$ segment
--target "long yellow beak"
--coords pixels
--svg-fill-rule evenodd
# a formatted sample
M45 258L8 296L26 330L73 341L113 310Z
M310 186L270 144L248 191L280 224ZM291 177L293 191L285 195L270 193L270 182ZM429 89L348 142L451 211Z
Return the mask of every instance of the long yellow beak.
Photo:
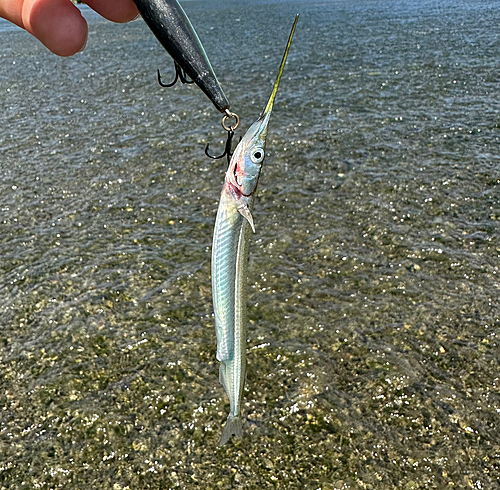
M284 54L281 63L277 77L271 95L262 115L262 119L269 119L274 103L280 82L284 69L287 58L297 23L299 18L299 14L297 14L294 21L288 40Z

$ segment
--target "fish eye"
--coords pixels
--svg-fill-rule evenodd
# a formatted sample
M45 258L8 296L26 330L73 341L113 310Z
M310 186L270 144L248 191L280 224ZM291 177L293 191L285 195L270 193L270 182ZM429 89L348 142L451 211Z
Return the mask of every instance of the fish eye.
M252 162L257 164L262 162L264 158L265 154L263 149L261 148L257 148L253 150L251 154L251 160Z

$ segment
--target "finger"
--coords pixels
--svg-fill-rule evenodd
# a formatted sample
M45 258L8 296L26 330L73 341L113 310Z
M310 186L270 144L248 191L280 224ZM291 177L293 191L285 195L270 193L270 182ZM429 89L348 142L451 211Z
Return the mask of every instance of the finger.
M1 17L19 26L19 27L23 27L22 18L22 12L23 2L18 0L0 0L0 17Z
M85 0L86 4L102 16L111 21L122 23L131 21L138 16L138 11L133 0Z
M79 10L68 0L0 0L0 16L27 30L37 38L54 53L63 56L69 56L79 51L85 46L87 35L87 25ZM127 22L137 17L138 12L133 0L87 0L88 5L104 17L115 22Z
M69 0L25 0L22 11L22 19L24 28L40 40L46 47L59 56L70 56L84 48L87 37L87 25L85 20L77 7L72 4Z

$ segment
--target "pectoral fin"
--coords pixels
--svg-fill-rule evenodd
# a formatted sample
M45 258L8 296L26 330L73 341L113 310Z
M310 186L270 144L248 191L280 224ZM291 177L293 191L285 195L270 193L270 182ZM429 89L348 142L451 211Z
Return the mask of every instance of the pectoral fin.
M255 229L252 215L247 205L246 204L238 208L238 212L248 221L251 227L253 232L255 233Z

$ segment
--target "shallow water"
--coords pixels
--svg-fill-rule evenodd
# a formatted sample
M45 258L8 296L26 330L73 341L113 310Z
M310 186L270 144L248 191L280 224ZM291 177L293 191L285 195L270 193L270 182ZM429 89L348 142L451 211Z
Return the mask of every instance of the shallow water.
M217 448L229 403L218 381L210 281L210 241L226 164L210 162L202 153L208 141L215 152L224 145L219 115L197 88L184 86L163 90L155 81L157 66L169 77L174 65L141 21L115 26L84 10L91 26L87 50L69 59L58 59L25 33L0 23L1 54L0 269L0 489L64 488L69 489L229 488L350 489L498 488L500 471L499 291L500 145L498 1L383 2L353 1L267 3L185 2L228 97L247 129L266 103L295 12L302 14L271 123L265 162L254 213L257 229L250 246L249 364L245 406L245 437Z

